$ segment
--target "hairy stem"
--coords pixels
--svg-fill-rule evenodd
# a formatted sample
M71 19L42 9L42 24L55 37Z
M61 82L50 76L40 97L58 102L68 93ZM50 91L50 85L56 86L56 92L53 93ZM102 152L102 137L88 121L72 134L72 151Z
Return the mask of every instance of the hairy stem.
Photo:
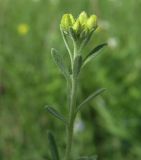
M65 160L70 160L71 154L72 143L73 135L73 131L75 116L76 100L76 93L77 83L77 79L72 78L71 84L71 88L70 103L69 118L69 123L67 127L67 143L65 156Z
M75 42L74 45L74 56L72 66L72 71L71 82L70 95L69 110L69 122L67 128L67 140L66 149L65 156L65 160L71 160L71 150L72 146L73 134L74 123L76 114L75 115L76 106L77 90L77 78L73 76L73 65L75 57L77 54L77 47Z

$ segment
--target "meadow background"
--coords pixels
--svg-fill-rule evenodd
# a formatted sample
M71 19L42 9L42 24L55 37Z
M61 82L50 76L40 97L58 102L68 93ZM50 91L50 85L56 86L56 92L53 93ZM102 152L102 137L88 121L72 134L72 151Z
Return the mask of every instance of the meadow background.
M0 0L0 160L50 160L47 138L47 129L53 130L62 156L65 148L65 133L64 126L50 115L47 112L44 107L47 104L52 104L65 115L67 110L66 101L66 86L65 81L54 63L50 54L50 49L53 47L59 50L65 57L67 53L59 29L59 25L62 14L67 13L73 13L76 17L83 9L90 14L95 13L99 18L99 22L100 28L91 41L90 48L95 46L100 43L108 42L108 47L102 50L102 54L93 61L86 67L81 75L80 80L79 101L85 98L88 94L97 89L103 87L107 88L107 91L89 104L79 115L75 125L74 136L74 144L73 151L74 157L81 155L98 155L99 160L141 160L141 57L141 44L140 46L141 38L140 34L141 28L141 16L140 12L141 0Z

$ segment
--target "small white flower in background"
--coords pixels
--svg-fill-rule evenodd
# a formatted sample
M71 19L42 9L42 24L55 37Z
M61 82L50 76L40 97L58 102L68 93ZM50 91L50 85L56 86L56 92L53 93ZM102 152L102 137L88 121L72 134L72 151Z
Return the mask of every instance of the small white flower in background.
M85 126L82 120L81 119L77 119L74 125L74 132L75 134L81 132L85 129Z
M112 49L113 49L117 48L119 44L119 40L115 37L110 37L112 38L109 38L107 42L108 42L108 46Z
M110 24L109 21L103 20L99 20L98 24L101 29L104 30L108 30L110 28Z

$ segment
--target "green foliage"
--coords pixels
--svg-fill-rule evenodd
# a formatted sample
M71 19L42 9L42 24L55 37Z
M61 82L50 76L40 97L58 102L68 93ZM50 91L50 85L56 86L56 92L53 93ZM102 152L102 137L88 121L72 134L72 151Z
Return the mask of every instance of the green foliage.
M52 133L50 132L48 132L48 137L50 149L52 158L52 160L59 160L60 159L59 156L58 150L56 144L55 139Z
M66 66L62 56L54 49L53 50L52 48L51 53L53 57L55 62L60 69L63 74L64 75L67 80L69 76L69 70L68 72L67 66Z
M50 48L55 47L59 50L64 59L68 58L61 39L59 27L58 25L60 21L62 14L66 12L77 14L84 10L90 13L95 13L98 17L101 28L91 38L91 44L90 48L83 48L82 53L86 50L90 51L94 44L98 44L102 42L108 41L108 49L103 49L102 56L98 56L96 60L83 68L85 75L81 74L81 89L79 93L81 97L78 101L78 103L98 88L103 86L107 89L106 93L89 102L89 106L82 110L79 118L84 124L84 130L77 131L74 138L75 142L74 158L77 155L90 155L94 154L98 155L99 159L110 160L141 160L141 149L140 144L141 138L140 133L141 129L140 125L141 109L141 86L140 81L141 77L140 72L141 67L140 62L140 43L141 39L140 35L141 17L140 11L141 1L139 0L135 1L131 0L126 1L106 0L95 1L91 0L72 0L68 1L64 0L2 0L0 2L0 97L0 138L0 160L40 160L49 159L49 146L47 146L47 137L46 130L49 128L56 131L55 136L60 147L61 146L60 150L64 150L64 133L62 136L62 130L64 130L64 124L55 121L57 120L48 114L43 107L47 104L54 104L63 115L66 114L66 91L65 81L61 77L50 56ZM17 29L20 23L26 23L29 27L29 32L24 36L20 35Z
M106 47L107 43L105 43L98 45L98 46L91 50L89 54L85 57L83 61L84 61L83 64L83 66L89 62L91 60L95 58L98 54L99 53L101 53L97 51L100 51L105 45Z
M66 120L65 119L62 114L61 114L52 107L47 106L46 108L48 112L58 119L62 121L66 124L67 124Z
M81 110L84 106L85 105L90 101L102 93L107 89L103 88L101 89L100 89L89 95L77 108L77 112Z

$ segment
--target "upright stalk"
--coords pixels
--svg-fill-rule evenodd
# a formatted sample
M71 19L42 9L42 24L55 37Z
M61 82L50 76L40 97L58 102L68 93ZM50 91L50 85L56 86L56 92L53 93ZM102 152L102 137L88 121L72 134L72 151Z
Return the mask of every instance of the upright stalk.
M70 160L71 150L72 146L73 132L73 131L75 116L76 100L76 92L77 84L77 80L72 78L71 85L71 90L70 105L69 120L69 122L67 128L67 143L65 156L65 160Z
M75 57L77 54L77 47L75 41L74 44L74 57L72 63L72 71L71 82L70 95L69 110L69 120L67 128L67 140L66 149L65 156L65 160L70 160L71 156L72 141L73 139L73 132L75 117L76 102L77 96L77 79L79 78L75 77L74 78L73 71L73 65Z
M61 20L60 27L62 36L67 50L69 54L70 60L69 66L65 64L65 60L63 56L59 54L57 50L53 49L51 50L53 58L54 58L55 62L66 79L69 93L69 105L68 103L69 109L69 114L67 119L61 114L52 107L48 106L47 108L50 113L60 120L62 120L66 125L67 136L65 156L64 155L64 160L72 160L71 149L72 149L73 133L74 124L77 113L81 110L82 106L84 105L104 91L106 89L101 89L89 95L84 101L79 104L79 106L76 106L77 94L77 87L79 82L78 78L81 70L84 65L94 58L98 53L96 53L106 45L106 43L97 46L90 51L87 55L83 57L81 53L83 47L85 47L88 43L93 33L97 28L97 17L96 15L92 15L89 17L86 12L83 11L78 17L77 19L74 18L72 14L64 14ZM60 160L54 139L50 136L52 159L55 160ZM74 49L72 52L72 46L73 45ZM73 44L71 46L70 43L72 43ZM71 67L67 67L70 66L71 64Z

